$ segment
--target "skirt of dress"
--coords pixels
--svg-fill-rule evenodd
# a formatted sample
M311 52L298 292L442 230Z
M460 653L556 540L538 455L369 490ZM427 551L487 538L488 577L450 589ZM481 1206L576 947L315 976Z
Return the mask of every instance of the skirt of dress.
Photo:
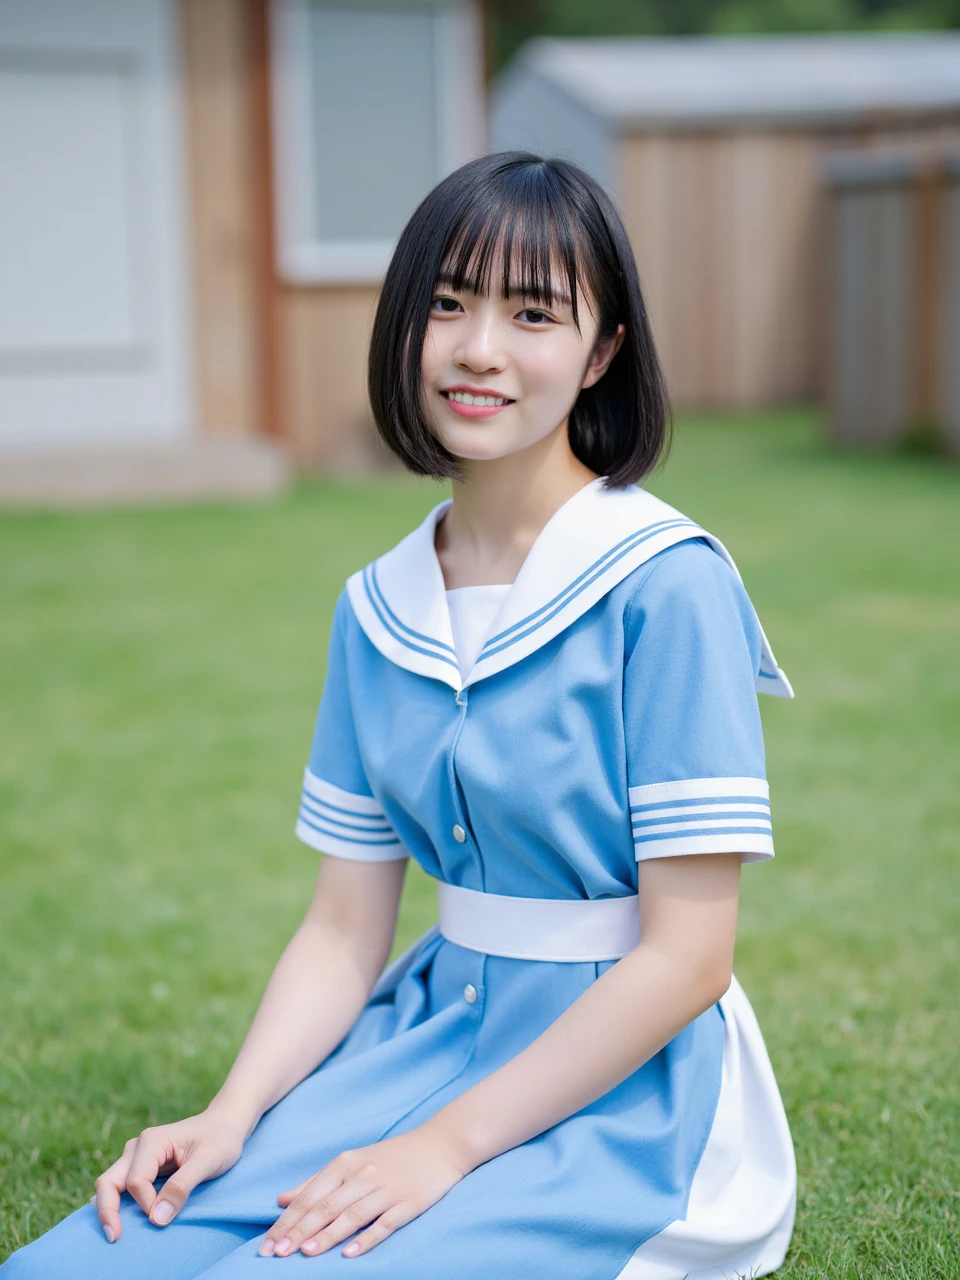
M616 1280L721 1280L770 1274L783 1262L793 1227L796 1179L792 1143L775 1078L750 1004L735 979L727 995L612 1091L551 1129L477 1167L435 1204L361 1257L345 1258L341 1244L316 1257L260 1258L259 1244L281 1211L275 1197L320 1169L337 1154L414 1128L526 1047L612 963L558 963L491 957L448 942L434 925L384 972L359 1020L330 1057L263 1117L233 1169L196 1189L173 1224L155 1228L126 1193L121 1200L122 1237L112 1246L104 1239L93 1205L86 1204L0 1266L1 1280L51 1280L72 1276L109 1280L246 1280L277 1264L325 1280Z

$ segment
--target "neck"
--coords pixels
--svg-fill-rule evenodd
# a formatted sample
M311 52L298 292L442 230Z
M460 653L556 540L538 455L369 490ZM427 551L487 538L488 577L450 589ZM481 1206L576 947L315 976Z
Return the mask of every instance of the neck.
M513 582L533 543L551 517L571 497L597 476L570 451L566 420L553 433L530 447L493 460L462 460L462 477L452 483L452 505L436 531L436 548L447 588Z

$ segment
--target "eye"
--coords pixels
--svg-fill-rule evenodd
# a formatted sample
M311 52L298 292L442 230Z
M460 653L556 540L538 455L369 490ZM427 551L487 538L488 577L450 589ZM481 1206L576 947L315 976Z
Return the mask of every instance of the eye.
M552 317L545 312L536 308L526 308L519 313L520 318L526 318L526 323L542 328L545 324L552 323Z
M431 311L437 312L441 314L455 314L457 309L462 305L456 299L445 295L438 295L431 300Z

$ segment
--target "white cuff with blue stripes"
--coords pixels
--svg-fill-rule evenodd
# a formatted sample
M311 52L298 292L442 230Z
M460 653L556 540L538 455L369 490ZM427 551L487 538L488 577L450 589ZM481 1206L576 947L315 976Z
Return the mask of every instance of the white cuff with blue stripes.
M407 853L388 821L380 804L371 797L349 793L315 776L309 769L305 770L301 803L295 834L308 845L321 852L360 861L383 861L406 857Z
M725 778L716 777L636 786L628 789L636 860L677 855L722 852L742 852L744 862L762 861L774 856L768 782L759 778Z

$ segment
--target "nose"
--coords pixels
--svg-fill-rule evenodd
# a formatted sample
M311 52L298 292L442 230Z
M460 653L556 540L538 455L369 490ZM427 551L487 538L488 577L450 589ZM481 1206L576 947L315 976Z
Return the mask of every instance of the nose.
M500 327L492 310L481 307L466 319L459 328L459 342L454 353L454 359L458 367L476 373L497 372L505 367L506 357L501 340Z

